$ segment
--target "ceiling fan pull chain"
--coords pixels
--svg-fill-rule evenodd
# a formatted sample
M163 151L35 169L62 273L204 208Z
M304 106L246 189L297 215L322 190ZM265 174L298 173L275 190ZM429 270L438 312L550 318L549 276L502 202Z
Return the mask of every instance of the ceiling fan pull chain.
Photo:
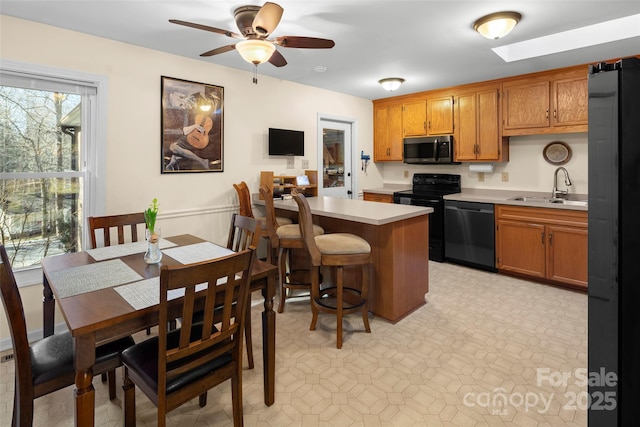
M254 64L253 77L253 83L256 84L258 83L257 74L257 64Z

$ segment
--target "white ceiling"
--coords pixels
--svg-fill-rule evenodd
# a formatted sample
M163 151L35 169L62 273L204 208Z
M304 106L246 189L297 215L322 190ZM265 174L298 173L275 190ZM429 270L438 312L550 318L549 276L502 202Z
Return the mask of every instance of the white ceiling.
M640 13L640 1L552 1L438 1L416 0L410 1L274 0L284 8L283 18L272 36L307 36L334 39L336 46L327 50L278 48L289 64L279 69L267 63L258 67L257 73L369 99L376 99L574 65L640 54L640 37L505 64L491 49L500 46ZM226 36L171 24L169 18L189 21L238 32L232 13L237 7L249 4L262 5L264 1L247 0L227 1L102 0L66 1L0 0L0 13L64 28L251 72L254 67L242 60L236 50L207 58L199 57L200 53L238 41ZM511 34L500 40L486 40L472 30L475 19L490 13L509 10L522 13L523 19ZM396 76L407 81L396 92L386 92L377 83L378 79ZM326 66L324 74L313 71L316 66Z

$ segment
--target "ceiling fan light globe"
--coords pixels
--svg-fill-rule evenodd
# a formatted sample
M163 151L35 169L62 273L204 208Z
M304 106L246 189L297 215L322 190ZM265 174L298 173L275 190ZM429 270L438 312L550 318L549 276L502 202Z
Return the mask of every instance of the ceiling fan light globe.
M474 30L487 39L498 39L504 37L512 31L521 19L521 15L516 12L500 12L485 16L477 20L474 24Z
M275 47L272 43L262 40L253 40L251 39L242 41L236 44L236 49L245 61L257 65L261 64L268 61L275 51Z

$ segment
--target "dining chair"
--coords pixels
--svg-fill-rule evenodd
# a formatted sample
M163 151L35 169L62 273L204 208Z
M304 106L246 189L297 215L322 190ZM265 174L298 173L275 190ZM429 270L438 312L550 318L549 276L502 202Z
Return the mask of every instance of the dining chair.
M286 267L291 265L291 260L290 255L292 250L297 249L302 249L306 253L304 241L302 237L299 224L289 224L280 226L277 222L275 213L275 209L271 189L266 185L259 187L259 191L265 203L266 221L266 226L272 249L277 252L276 260L278 268L278 285L280 297L278 310L279 314L283 312L287 293L289 293L294 290L310 290L310 281L304 281L296 280L294 273L301 276L305 271L309 275L309 268L303 272L300 268L294 271ZM313 224L313 235L319 235L324 234L324 229L320 226Z
M68 332L49 336L33 343L29 343L22 301L5 247L0 244L0 281L1 295L6 314L13 343L15 367L15 382L12 426L31 426L33 422L34 399L75 384L74 351L73 336ZM114 400L116 396L115 383L115 370L120 364L120 355L123 350L136 344L130 336L96 347L96 359L93 371L94 375L108 372L109 380L109 399Z
M135 390L136 386L158 407L158 427L166 426L166 414L198 396L201 408L206 404L207 391L230 378L234 426L243 426L242 391L242 335L249 292L251 270L256 250L251 249L213 260L180 266L162 265L160 275L159 334L124 351L122 357L124 367L123 388L125 392L124 410L125 414L125 426L135 426ZM169 330L166 325L171 316L168 311L178 309L183 320L180 329ZM191 322L198 302L202 296L205 315L202 322L197 323ZM222 319L216 320L214 316L214 307L222 303ZM185 296L177 300L170 300L170 295L177 291Z
M257 219L260 221L261 225L260 237L267 239L267 262L272 263L273 254L272 253L272 249L266 226L266 218L262 216L255 216L253 212L251 200L251 194L247 185L243 180L238 184L232 184L238 195L239 203L239 211L240 215ZM279 226L283 225L292 224L293 222L290 218L282 217L277 217L276 220Z
M111 246L111 231L115 229L117 232L118 244L123 244L127 241L136 242L138 241L138 225L146 225L143 211L138 213L104 216L92 216L88 218L90 234L91 248L94 249L98 247L97 235L102 234L103 246ZM126 234L128 234L130 240L127 240ZM142 238L146 238L143 233ZM128 233L125 232L129 229Z
M296 191L291 191L299 209L299 222L302 235L307 250L311 259L312 270L311 279L311 298L312 320L309 330L315 330L319 311L335 314L337 318L337 348L342 348L343 322L343 315L361 311L366 332L371 333L368 318L367 300L372 260L370 244L364 239L356 235L348 233L330 233L316 236L313 232L312 214L308 202L304 196ZM362 275L362 281L359 289L354 287L346 286L344 282L344 267L361 265ZM322 266L336 269L333 279L336 283L331 286L320 288L320 270Z
M260 236L260 224L258 220L234 213L232 215L230 229L228 235L227 249L231 249L235 252L239 252L253 247L257 247ZM250 293L247 303L245 327L245 337L248 365L249 370L254 368L254 362L252 341L251 318L251 295ZM201 322L204 316L204 311L199 311L194 314L193 321L195 323ZM220 310L216 308L216 314L219 314Z

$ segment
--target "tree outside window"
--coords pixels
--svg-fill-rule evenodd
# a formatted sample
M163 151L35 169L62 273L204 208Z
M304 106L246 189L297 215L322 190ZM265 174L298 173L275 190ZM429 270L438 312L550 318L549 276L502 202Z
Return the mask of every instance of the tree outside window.
M18 269L37 265L44 256L81 250L82 198L84 173L81 169L81 95L5 86L0 86L0 186L0 227L2 243L11 257L13 266Z

